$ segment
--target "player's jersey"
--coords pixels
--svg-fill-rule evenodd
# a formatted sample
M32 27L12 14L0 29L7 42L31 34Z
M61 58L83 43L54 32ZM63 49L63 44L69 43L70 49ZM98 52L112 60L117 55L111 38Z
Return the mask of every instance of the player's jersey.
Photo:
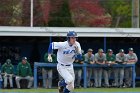
M66 42L52 42L52 49L58 49L57 54L57 59L58 63L65 64L65 65L70 64L72 64L74 62L76 53L75 46L75 45L70 46L68 42L69 41L64 41ZM79 43L79 42L76 41L75 43L78 47L81 54L81 47Z
M134 52L133 54L129 55L131 54L127 54L127 59L130 60L134 60L134 58L137 62L138 59L136 54Z

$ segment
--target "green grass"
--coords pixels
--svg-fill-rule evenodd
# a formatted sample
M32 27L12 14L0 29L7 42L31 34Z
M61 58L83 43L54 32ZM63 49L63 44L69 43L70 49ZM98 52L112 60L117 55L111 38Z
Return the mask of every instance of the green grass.
M74 92L139 92L140 90L140 88L85 88L87 89L82 88L80 89L75 89ZM55 89L45 89L40 88L36 89L1 89L0 92L47 92L45 93L50 92L56 92L59 90Z

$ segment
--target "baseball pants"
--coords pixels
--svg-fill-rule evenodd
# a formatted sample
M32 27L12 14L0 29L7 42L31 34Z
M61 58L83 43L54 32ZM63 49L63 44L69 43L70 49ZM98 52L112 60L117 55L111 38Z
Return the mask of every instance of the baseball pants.
M66 85L67 83L66 88L70 91L74 89L74 84L75 76L73 67L72 63L70 66L63 65L59 63L58 62L57 67L58 73L62 76L65 81Z

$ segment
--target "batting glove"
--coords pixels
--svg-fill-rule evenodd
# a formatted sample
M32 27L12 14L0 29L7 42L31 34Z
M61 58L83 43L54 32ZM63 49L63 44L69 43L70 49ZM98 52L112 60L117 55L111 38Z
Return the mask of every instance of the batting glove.
M52 62L52 58L51 55L48 55L48 61L51 62Z

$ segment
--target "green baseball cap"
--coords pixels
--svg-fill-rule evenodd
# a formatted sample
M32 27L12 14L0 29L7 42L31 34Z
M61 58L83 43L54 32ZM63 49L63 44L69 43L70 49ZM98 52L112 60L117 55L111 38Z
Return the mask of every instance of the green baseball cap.
M113 52L113 50L112 49L108 49L108 52Z
M11 60L9 59L7 59L6 62L7 64L11 64Z
M129 48L129 51L133 51L133 48Z
M124 49L120 49L119 51L120 53L124 53Z
M22 60L27 60L27 57L22 57Z

